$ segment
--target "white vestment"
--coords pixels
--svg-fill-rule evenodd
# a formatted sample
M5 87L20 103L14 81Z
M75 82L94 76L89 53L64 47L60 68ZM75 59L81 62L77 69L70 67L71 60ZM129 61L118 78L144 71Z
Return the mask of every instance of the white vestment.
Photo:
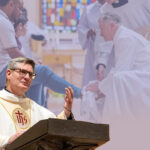
M105 96L105 101L103 115L103 123L110 123L110 137L111 139L109 143L104 145L104 150L108 149L117 150L150 150L150 144L148 140L150 137L150 132L149 128L150 122L150 42L148 41L140 35L122 26L120 26L116 33L113 41L115 50L115 67L111 69L110 73L108 75L104 80L99 83L99 88Z
M107 12L111 13L116 14L121 18L121 23L125 26L131 29L136 30L137 30L146 26L150 25L150 10L149 12L150 6L150 1L148 0L128 0L128 3L120 7L114 8L110 4L106 3L101 7L101 13L105 13ZM112 55L108 55L111 54L108 52L103 54L103 50L102 52L99 44L99 47L96 52L95 59L97 64L102 62L104 57L105 59L105 64L107 64L107 67L105 67L109 70L110 67L112 66L109 64L113 62L113 55Z
M100 32L99 27L98 20L100 16L100 10L102 5L97 1L96 2L86 7L80 19L78 26L78 31L79 41L81 45L83 50L87 50L86 55L84 67L83 78L83 86L88 84L88 82L92 80L96 80L96 76L95 53L97 53L97 48L100 49L101 53L101 58L99 62L106 65L107 59L105 58L107 51L109 53L112 47L112 43L111 45L109 41L108 44L109 42L108 46L104 41L103 37L100 36ZM96 34L96 37L87 39L87 34L90 29L91 29L95 30ZM103 43L102 44L102 45L99 44Z
M38 121L49 118L56 118L55 114L54 114L48 110L43 107L42 107L33 101L27 98L22 97L18 97L13 94L6 91L7 90L3 90L1 91L0 92L0 150L3 150L3 148L7 143L10 137L20 130L24 130L24 131L28 129L38 122ZM63 111L60 116L58 118L66 119L66 118ZM15 109L17 113L19 111L21 112L20 115L14 116L15 112Z
M150 1L148 0L128 0L128 3L120 7L114 8L110 5L106 3L102 6L102 10L101 8L102 13L106 13L107 12L117 14L121 19L122 24L127 27L134 30L145 26L150 25L150 10L149 12L150 6Z

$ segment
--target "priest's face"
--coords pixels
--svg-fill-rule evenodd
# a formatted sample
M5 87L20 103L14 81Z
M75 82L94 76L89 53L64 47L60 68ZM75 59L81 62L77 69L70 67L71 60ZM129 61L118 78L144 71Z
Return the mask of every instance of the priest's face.
M112 33L112 28L111 23L110 23L106 21L100 20L99 22L99 26L101 31L101 35L104 39L105 41L109 41L113 40Z
M12 93L18 96L23 96L24 94L29 88L32 82L32 78L34 73L33 70L32 66L30 64L18 63L16 67L13 69L8 69L6 74L7 78L7 89Z

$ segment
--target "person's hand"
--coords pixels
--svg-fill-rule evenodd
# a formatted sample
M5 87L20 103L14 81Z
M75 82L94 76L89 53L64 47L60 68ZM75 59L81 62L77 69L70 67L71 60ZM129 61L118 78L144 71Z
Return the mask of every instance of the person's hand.
M67 88L65 88L65 98L64 111L67 118L69 118L71 113L73 100L73 91L71 87Z
M96 34L94 30L92 29L90 29L87 34L87 39L90 39L90 37L93 41L95 38Z
M14 141L26 131L19 131L17 132L12 136L9 138L8 143L9 144L10 144Z
M90 83L88 86L87 84L86 91L90 91L97 94L99 92L98 83L99 82L93 82L95 83Z
M97 70L96 74L97 78L98 81L102 81L104 78L105 67L102 65L101 64Z
M105 96L100 90L98 86L98 84L100 83L97 82L89 84L86 88L86 91L90 91L96 94L97 95L96 100L97 100L104 97Z

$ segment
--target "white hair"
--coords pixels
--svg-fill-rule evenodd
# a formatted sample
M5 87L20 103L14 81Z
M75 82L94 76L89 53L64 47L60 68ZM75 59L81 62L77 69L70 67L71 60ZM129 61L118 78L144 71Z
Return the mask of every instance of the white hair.
M111 21L117 24L120 24L121 23L121 19L118 15L111 13L104 13L104 15L103 13L99 19L100 22L100 20L107 21Z

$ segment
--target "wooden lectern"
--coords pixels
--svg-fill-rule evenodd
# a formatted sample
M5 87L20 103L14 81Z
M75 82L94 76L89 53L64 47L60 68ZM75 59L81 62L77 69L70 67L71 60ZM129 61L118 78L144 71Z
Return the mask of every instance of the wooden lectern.
M12 143L6 147L6 150L92 150L108 141L109 141L109 125L103 124L95 124L86 122L69 120L53 119L47 119L39 122L32 127Z

